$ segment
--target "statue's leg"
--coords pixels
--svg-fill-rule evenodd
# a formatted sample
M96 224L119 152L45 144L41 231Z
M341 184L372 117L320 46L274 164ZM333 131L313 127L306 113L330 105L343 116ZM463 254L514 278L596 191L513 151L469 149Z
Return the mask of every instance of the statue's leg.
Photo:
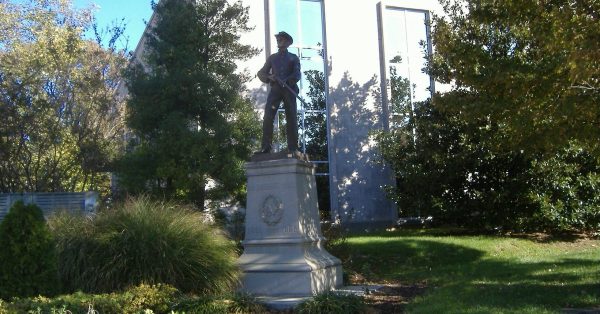
M282 99L281 92L276 88L272 88L267 98L267 101L265 107L263 119L263 130L261 152L270 152L272 145L273 133L273 129L274 119Z
M286 119L287 123L286 127L288 150L291 151L298 151L298 129L297 108L296 97L288 91L286 91L283 98L286 115ZM297 94L299 89L295 88Z

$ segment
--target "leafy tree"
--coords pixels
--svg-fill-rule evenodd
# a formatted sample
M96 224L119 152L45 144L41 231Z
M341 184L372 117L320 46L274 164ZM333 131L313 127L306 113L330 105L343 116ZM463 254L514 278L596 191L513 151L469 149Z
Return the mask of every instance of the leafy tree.
M118 53L111 49L105 49L95 42L83 39L84 32L92 26L93 20L90 11L73 9L69 0L27 1L0 1L0 192L39 191L47 192L95 190L108 192L109 178L107 171L122 141L122 104L117 95L119 73L126 61L122 52Z
M244 179L242 167L244 161L250 156L253 140L257 137L259 129L256 116L249 102L241 96L246 75L236 73L236 61L247 59L258 52L254 49L239 42L240 33L249 30L247 9L239 2L230 4L225 0L181 1L165 0L153 6L157 18L146 37L146 52L142 59L128 70L126 77L130 97L128 101L127 123L133 134L135 144L121 162L120 173L122 185L131 193L150 191L155 195L171 198L182 198L192 201L202 209L206 200L217 200L232 194L241 197Z
M25 205L22 201L18 201L11 208L9 212L0 224L0 266L0 298L7 300L13 297L24 297L35 296L40 294L48 296L59 292L58 286L59 282L58 278L57 261L54 242L40 208L35 205Z
M437 81L454 84L452 91L434 99L434 105L442 110L449 110L468 119L486 117L500 128L505 137L490 136L490 142L512 149L523 149L527 152L546 150L560 150L572 139L598 151L600 134L600 11L600 2L593 0L510 0L504 1L482 0L442 0L446 15L434 18L433 42L436 50L431 60L431 73Z
M429 101L411 105L409 82L390 67L392 125L389 131L378 133L376 137L383 157L395 172L397 181L395 186L387 187L390 197L397 203L402 215L415 216L433 216L437 222L479 229L501 228L505 229L553 231L578 230L598 230L600 226L600 194L598 188L600 181L600 161L574 141L552 153L528 152L518 149L499 149L491 139L509 141L511 134L489 117L465 115L449 110L438 110L447 100L445 95L437 96L437 107Z

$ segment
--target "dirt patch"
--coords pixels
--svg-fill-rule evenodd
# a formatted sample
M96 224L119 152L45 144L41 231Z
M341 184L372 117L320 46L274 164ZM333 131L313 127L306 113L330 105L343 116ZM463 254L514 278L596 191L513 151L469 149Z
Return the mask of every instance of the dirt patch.
M565 233L557 234L543 233L537 232L539 233L506 233L505 236L520 238L522 238L542 243L550 243L557 242L572 243L576 244L581 243L585 243L591 241L596 241L600 239L600 236L596 233Z
M416 297L423 294L425 292L426 286L421 284L415 285L389 284L365 296L365 300L369 307L373 309L373 313L403 313L406 306L409 303Z

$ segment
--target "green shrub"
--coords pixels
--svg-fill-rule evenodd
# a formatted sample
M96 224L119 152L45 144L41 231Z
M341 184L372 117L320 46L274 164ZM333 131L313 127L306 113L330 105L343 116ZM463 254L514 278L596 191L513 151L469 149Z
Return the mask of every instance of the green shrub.
M13 297L26 297L40 294L45 295L51 295L58 291L58 277L55 244L45 222L42 211L35 205L25 205L22 201L18 201L13 206L0 224L0 298L7 300Z
M122 295L124 301L123 313L137 313L141 310L145 309L149 309L156 313L166 313L171 310L171 306L181 293L175 288L169 285L164 285L160 284L151 286L150 285L143 284L132 288L127 291Z
M364 313L367 311L367 307L362 297L350 294L348 295L337 294L332 292L327 292L320 294L309 300L303 302L296 307L296 312L300 314L343 314Z
M600 230L600 162L593 156L575 145L571 145L550 158L535 160L532 166L532 187L529 192L530 199L539 206L539 210L534 215L533 223L546 230L560 231L585 230L591 230L596 231Z
M171 285L183 292L206 294L228 291L236 284L239 271L236 265L235 246L217 229L202 222L201 214L176 204L156 202L144 197L130 200L115 209L102 211L90 218L62 213L50 219L51 230L55 233L58 243L59 271L61 279L68 291L107 292L121 290L127 287L143 283L152 284L162 283Z
M228 314L228 307L227 303L220 300L216 300L212 298L208 297L202 297L200 298L194 297L181 298L174 306L173 309L174 313L197 314Z
M266 309L252 298L246 295L235 295L229 298L205 296L194 296L182 294L174 287L167 285L150 285L142 284L122 292L106 294L87 294L80 292L68 295L64 295L53 298L41 297L15 299L10 303L0 303L0 314L35 313L93 313L107 314L118 313L122 314L157 313L215 314L267 313Z
M173 304L183 296L174 287L167 285L141 285L132 288L121 293L117 293L93 295L79 292L54 298L38 297L26 299L17 299L7 306L7 311L17 313L38 312L45 313L53 313L61 311L69 311L72 313L88 313L91 308L99 313L112 313L135 314L150 310L154 313L169 313Z
M52 298L40 296L31 298L16 299L6 306L8 313L54 313L60 311L69 311L73 313L87 313L90 308L101 313L123 313L123 307L119 298L115 295L93 295L85 294L81 292Z
M437 110L434 104L427 102L417 105L407 125L377 135L380 150L384 159L394 170L396 177L396 185L388 187L389 196L396 202L403 216L433 216L435 222L469 228L490 230L496 228L508 230L543 231L600 230L600 161L574 142L564 149L544 154L528 152L527 149L501 150L496 147L494 140L505 135L500 128L483 117L477 121L466 121L457 115Z

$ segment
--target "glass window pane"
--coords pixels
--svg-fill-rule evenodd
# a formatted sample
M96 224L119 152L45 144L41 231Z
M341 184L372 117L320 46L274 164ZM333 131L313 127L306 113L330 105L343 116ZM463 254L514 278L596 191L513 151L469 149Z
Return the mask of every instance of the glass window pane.
M385 24L386 37L385 39L386 57L388 62L393 63L399 63L407 58L406 53L406 45L405 12L404 10L388 9L386 13Z
M302 40L302 47L318 47L322 46L322 31L323 33L322 16L321 7L322 5L320 1L300 1Z
M325 78L322 69L322 62L319 64L315 62L305 62L302 70L303 74L301 79L300 86L301 90L300 95L304 99L308 106L304 106L301 108L308 110L319 110L326 111L325 96Z
M431 97L430 87L431 83L429 76L424 71L426 60L428 43L427 32L427 11L421 11L387 7L385 11L384 27L385 35L385 53L388 64L388 80L390 95L391 124L396 127L404 125L407 121L414 107L415 102L423 101Z
M327 136L326 115L321 113L305 113L303 138L305 142L305 151L311 158L311 160L320 161L324 161L328 160Z
M423 70L426 65L426 51L422 44L427 42L427 33L426 16L425 12L407 11L406 14L406 24L411 26L411 31L407 33L407 53L410 70L410 77L411 83L415 85L413 96L414 101L423 101L430 97L430 93L429 89L430 85L430 78Z
M296 0L275 0L275 26L272 30L274 35L275 34L281 31L285 31L293 37L295 42L299 38L298 19L298 15L297 4ZM273 39L275 50L273 51L277 51L276 43Z

